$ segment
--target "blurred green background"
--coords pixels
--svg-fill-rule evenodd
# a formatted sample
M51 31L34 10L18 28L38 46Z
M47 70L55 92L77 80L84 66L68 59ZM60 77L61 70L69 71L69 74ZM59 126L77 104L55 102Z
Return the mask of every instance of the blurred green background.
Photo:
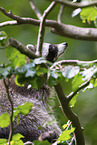
M86 145L97 145L97 136L96 138L97 132L97 88L95 88L95 89L84 92L86 93L80 92L80 94L78 97L77 102L74 108L73 107L74 112L78 114L81 123L84 128L84 132L86 140ZM65 54L59 59L69 59L88 60L92 60L97 59L97 42L84 41L69 39L68 38L59 36L52 33L51 34L50 28L46 28L44 41L47 42L52 43L56 43L67 42L68 44L68 48ZM9 38L12 37L18 40L24 44L25 45L30 44L28 43L35 44L37 43L38 29L39 27L31 25L20 25L16 26L8 26L0 28L0 31L5 31L8 35ZM13 14L18 15L22 17L29 17L36 18L35 14L34 13L31 8L28 0L22 0L18 1L14 0L0 0L0 6L4 7L6 11L7 11L11 10ZM62 16L62 22L66 24L71 24L76 26L85 27L94 27L93 23L89 24L83 24L81 20L79 15L73 18L71 16L73 9L65 7ZM44 10L49 6L50 2L47 0L34 0L37 6L41 11L43 13ZM53 10L49 15L48 19L57 20L57 16L59 11L60 6L57 4L55 8ZM7 63L6 53L5 50L0 50L0 63ZM7 20L12 20L0 13L0 22L3 22ZM67 94L71 88L71 84L70 82L66 84L65 85L66 94ZM66 119L65 121L62 113L59 118L61 118L60 123L62 124L66 123ZM60 108L57 110L61 112L61 109Z

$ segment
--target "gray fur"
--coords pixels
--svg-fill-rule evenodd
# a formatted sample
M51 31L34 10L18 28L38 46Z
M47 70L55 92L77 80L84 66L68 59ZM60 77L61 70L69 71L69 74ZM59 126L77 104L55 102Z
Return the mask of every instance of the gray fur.
M12 78L10 81L10 93L12 90L11 98L14 104L14 107L18 107L16 106L22 104L26 102L29 102L33 103L34 106L31 111L27 116L21 115L21 117L19 125L15 128L15 132L13 133L17 133L18 132L25 136L25 140L23 141L28 141L26 140L32 141L38 139L38 138L41 134L49 131L53 131L55 132L57 137L61 132L60 128L58 126L54 116L50 114L49 115L50 111L47 110L47 106L48 107L46 102L48 98L49 94L49 88L50 87L46 86L42 88L37 90L33 89L27 89L27 86L23 87L16 86ZM0 115L6 111L10 113L10 104L7 97L6 90L3 83L3 80L0 80ZM0 128L0 138L7 137L8 139L9 131L9 127L5 128ZM45 123L51 121L51 122L55 121L54 122L52 125L48 125L44 126ZM38 130L39 125L40 126L43 128L40 130ZM16 127L16 122L15 125ZM52 110L51 111L52 113Z

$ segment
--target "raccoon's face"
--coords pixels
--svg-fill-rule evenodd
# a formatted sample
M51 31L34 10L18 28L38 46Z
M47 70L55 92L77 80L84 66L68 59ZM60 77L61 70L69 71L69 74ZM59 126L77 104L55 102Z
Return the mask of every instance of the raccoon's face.
M43 57L47 60L51 62L55 62L60 55L64 53L68 45L65 41L64 43L57 44L43 43L42 52L42 57ZM36 50L36 44L35 46L33 45L28 44L27 46L27 50L28 48L29 50L34 52L35 54Z
M65 52L66 49L68 45L65 41L64 43L58 44L57 44L43 43L42 54L42 56L46 58L47 60L51 62L55 62L58 57Z

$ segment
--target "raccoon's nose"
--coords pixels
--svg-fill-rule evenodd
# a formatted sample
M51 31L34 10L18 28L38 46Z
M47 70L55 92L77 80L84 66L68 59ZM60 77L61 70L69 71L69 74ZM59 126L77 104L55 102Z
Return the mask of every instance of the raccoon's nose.
M68 46L68 44L69 43L65 42L62 44Z

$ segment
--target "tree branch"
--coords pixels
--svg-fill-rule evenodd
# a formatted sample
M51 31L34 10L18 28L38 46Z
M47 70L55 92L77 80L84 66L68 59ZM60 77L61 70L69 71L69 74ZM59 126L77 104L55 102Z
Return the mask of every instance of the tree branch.
M45 25L45 21L47 17L50 12L54 7L55 5L55 3L54 0L44 12L40 22L40 26L39 31L37 43L36 54L40 55L39 54L39 52L41 57L42 51L42 46L44 37Z
M86 64L97 63L97 60L90 61L86 61L72 60L63 60L56 62L49 68L52 69L58 65L61 65L59 64L64 65L75 65Z
M9 103L10 101L11 108L10 121L10 127L9 140L8 138L9 144L12 139L14 129L13 120L13 109L14 109L12 100L11 99L9 92L9 86L8 88L9 83L9 79L8 82L8 86L5 80L4 78L3 80L6 90L6 92L8 97Z
M74 39L84 40L91 41L97 41L97 29L95 28L83 28L71 25L67 25L62 23L58 23L57 21L51 20L46 20L45 22L45 26L50 27L52 27L52 32L57 34L63 36ZM0 9L2 12L3 13L7 16L15 20L17 20L15 21L11 21L3 22L3 25L2 23L0 24L3 28L3 26L12 25L28 24L36 25L34 26L39 26L40 24L40 20L33 19L31 18L27 18L21 17L14 15L13 14L9 12L8 13L4 10L5 9L0 7ZM16 24L16 21L18 22Z
M73 97L82 89L89 85L90 81L90 78L89 80L80 85L78 89L74 92L72 92L67 96L68 100L69 103Z
M54 28L52 28L52 32L59 35L70 38L75 39L82 40L93 41L97 41L97 29L93 28L83 28L71 25L61 24L63 23L59 24L56 24L58 25Z
M16 21L7 21L8 22L13 23L14 26L16 23L16 22L17 21L17 22L18 25L23 24L31 24L39 26L40 22L40 21L35 19L29 18L20 17L12 14L11 12L6 12L4 8L0 7L0 11L5 15L10 18ZM5 23L4 21L3 23Z
M34 53L29 51L26 47L26 46L23 45L23 44L16 40L12 38L11 39L10 37L9 42L11 46L16 48L18 50L23 54L24 54L30 58L31 59L33 59L38 57L40 57L34 54Z
M58 16L58 23L61 23L61 18L64 6L65 5L60 5L60 10Z
M31 6L32 10L34 10L35 13L38 19L41 19L42 15L38 8L36 6L34 2L34 0L29 0L29 2Z
M62 0L54 0L57 4L58 3L66 6L72 8L83 8L91 6L95 6L93 5L97 6L97 2L86 2L88 3L85 2L81 3L83 2L77 3L78 2L75 3L65 0L66 1ZM50 1L54 1L52 0L50 0Z
M75 133L77 144L78 145L85 145L85 143L83 133L81 126L79 122L79 120L77 116L71 109L68 103L68 99L64 93L61 85L59 84L58 84L54 86L58 96L57 96L61 106L62 106L62 110L63 112L66 116L72 123L73 127L75 127Z
M0 27L1 27L12 25L10 26L14 25L17 25L18 24L16 20L12 21L8 21L0 23Z

